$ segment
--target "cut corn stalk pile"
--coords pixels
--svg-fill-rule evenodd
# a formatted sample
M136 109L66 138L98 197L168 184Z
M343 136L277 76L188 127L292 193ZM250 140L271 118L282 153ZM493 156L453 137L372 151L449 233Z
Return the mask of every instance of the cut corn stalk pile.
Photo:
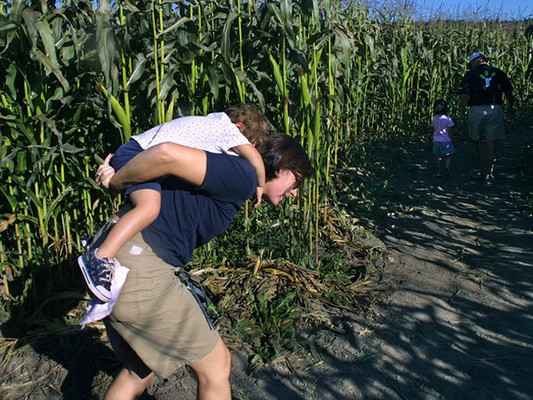
M288 293L295 290L299 293L298 302L306 316L323 321L329 320L329 316L345 308L351 308L358 303L358 299L361 295L373 281L367 276L366 266L371 261L361 261L359 267L361 275L345 276L351 283L346 286L346 282L329 278L325 278L318 272L299 266L287 261L260 260L251 256L248 266L240 268L203 270L204 274L209 275L203 283L215 296L221 296L217 307L222 309L231 307L231 313L228 317L238 319L246 316L249 312L247 292L260 292L266 295L267 300L271 300L277 297L282 297ZM339 301L333 301L323 294L332 292ZM254 275L253 273L259 261L259 267Z
M278 316L275 322L281 326L294 322L310 325L321 324L333 327L333 317L340 315L348 309L364 311L364 307L378 291L379 283L375 273L383 265L387 251L384 245L379 239L370 237L362 227L355 224L351 225L350 221L358 222L347 215L339 214L328 219L321 228L321 240L334 250L335 254L339 254L344 263L342 270L333 276L326 275L320 271L300 266L290 261L267 259L260 256L250 256L240 264L230 267L208 267L191 272L202 280L205 287L212 293L218 313L217 324L227 335L242 321L251 321L255 324L266 323L260 321L263 317L254 302L260 297L264 299L264 307L272 309L290 297L291 301L286 304L291 312Z

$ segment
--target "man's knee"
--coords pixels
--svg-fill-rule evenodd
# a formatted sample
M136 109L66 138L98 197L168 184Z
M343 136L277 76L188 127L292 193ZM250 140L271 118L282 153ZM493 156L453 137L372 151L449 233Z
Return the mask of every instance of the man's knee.
M231 368L231 353L220 338L219 341L213 350L205 357L200 361L190 364L190 366L196 373L200 381L204 380L211 381L229 380Z
M229 350L222 341L222 345L219 350L220 352L220 361L221 375L225 376L228 380L229 379L231 368L231 354Z
M131 400L139 398L144 392L150 383L154 376L153 372L142 378L140 377L134 372L125 368L123 368L114 380L113 382L106 392L104 400Z

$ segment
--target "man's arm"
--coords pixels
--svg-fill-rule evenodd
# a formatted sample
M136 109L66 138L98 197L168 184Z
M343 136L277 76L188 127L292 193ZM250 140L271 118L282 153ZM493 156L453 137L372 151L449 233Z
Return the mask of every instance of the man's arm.
M506 99L510 109L513 110L514 108L515 100L512 89L511 89L504 92L505 96Z
M500 87L502 92L505 96L505 98L510 109L513 109L514 107L515 100L513 94L513 86L509 78L506 73L500 70L499 71L501 74L500 82Z
M167 175L174 175L196 186L201 186L205 178L207 167L207 157L204 151L187 147L173 143L166 142L152 147L141 152L126 164L126 165L113 175L114 170L108 165L104 164L99 167L98 172L101 173L99 182L103 187L107 183L110 190L115 191L122 191L136 184L152 180Z

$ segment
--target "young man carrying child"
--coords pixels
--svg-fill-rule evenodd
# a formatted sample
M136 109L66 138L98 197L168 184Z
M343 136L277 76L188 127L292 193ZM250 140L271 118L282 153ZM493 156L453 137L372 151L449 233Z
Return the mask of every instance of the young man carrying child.
M117 171L141 151L162 143L169 142L218 154L227 154L244 157L255 168L257 177L256 208L261 202L265 179L265 169L263 161L255 146L260 146L268 138L269 128L267 120L252 105L244 104L228 108L223 112L209 114L205 116L192 116L179 118L155 127L139 135L133 136L129 142L119 147L110 163ZM133 208L121 217L99 248L79 257L78 262L89 291L102 302L111 301L111 279L116 255L128 240L153 222L160 213L161 197L158 181L145 183L141 190L125 191L129 201Z
M175 268L183 266L189 261L195 249L225 231L244 202L254 194L257 186L256 171L245 159L224 154L215 154L166 142L141 152L116 173L106 162L98 168L97 184L118 191L161 177L161 211L155 221L132 238L116 255L120 264L129 268L129 273L112 312L104 321L113 350L124 366L107 391L104 400L132 400L140 397L155 375L165 378L181 366L188 365L197 376L197 399L231 400L230 372L231 355L217 331L212 328L194 297L175 274ZM263 199L275 206L287 198L297 196L300 183L312 175L312 166L305 151L296 139L286 135L275 135L269 137L259 149L264 161L266 176Z

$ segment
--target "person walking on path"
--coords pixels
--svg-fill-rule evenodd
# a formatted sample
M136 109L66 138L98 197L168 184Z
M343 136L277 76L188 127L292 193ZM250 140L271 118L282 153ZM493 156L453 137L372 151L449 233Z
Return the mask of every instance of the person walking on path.
M197 399L231 400L231 389L229 380L231 363L230 353L216 330L212 326L195 298L175 273L176 267L183 267L191 258L194 250L225 231L243 203L254 195L257 185L256 172L253 166L243 158L224 154L217 154L166 142L142 151L117 172L109 165L110 155L98 169L96 180L102 187L118 192L160 178L161 206L159 215L151 224L133 237L118 253L116 258L120 264L129 268L129 273L110 315L104 321L113 350L124 366L106 392L105 400L132 400L140 397L155 375L166 378L182 365L188 365L196 374L198 383ZM312 166L307 155L298 141L287 135L270 136L258 149L264 161L266 176L262 198L274 206L287 198L298 196L298 185L312 174Z
M448 105L446 101L442 99L440 99L434 102L434 114L432 122L433 130L433 153L437 158L437 164L438 170L437 177L450 179L450 172L451 160L455 150L452 142L453 138L453 130L454 122L448 115Z
M469 56L469 69L463 77L458 90L460 97L460 103L461 115L465 115L466 106L470 107L467 113L470 149L473 167L468 174L472 179L482 179L482 174L480 163L480 140L484 139L486 143L486 169L485 182L490 185L494 182L494 170L496 159L496 142L505 138L503 99L504 94L512 112L514 106L513 87L506 74L501 70L488 64L486 54L479 52L475 52Z

